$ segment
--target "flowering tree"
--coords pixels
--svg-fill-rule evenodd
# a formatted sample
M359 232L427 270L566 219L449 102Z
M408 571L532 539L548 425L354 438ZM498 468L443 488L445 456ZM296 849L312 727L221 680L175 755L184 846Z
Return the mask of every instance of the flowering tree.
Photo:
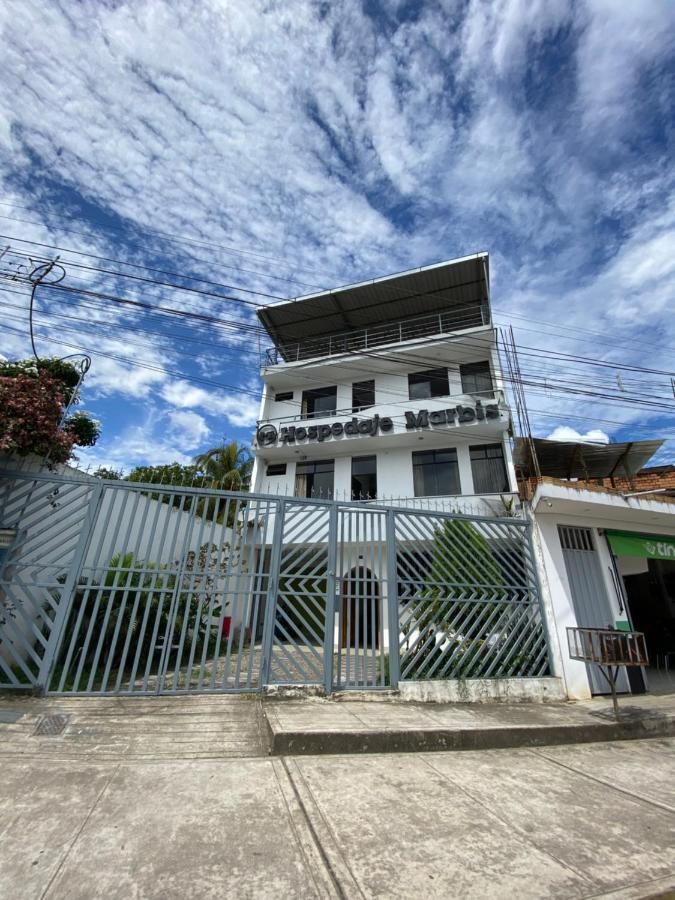
M0 451L25 456L33 453L48 458L51 463L63 463L72 457L74 446L93 446L100 433L100 424L84 411L79 411L68 417L64 417L69 404L78 402L77 389L79 373L73 364L57 359L45 359L0 364Z

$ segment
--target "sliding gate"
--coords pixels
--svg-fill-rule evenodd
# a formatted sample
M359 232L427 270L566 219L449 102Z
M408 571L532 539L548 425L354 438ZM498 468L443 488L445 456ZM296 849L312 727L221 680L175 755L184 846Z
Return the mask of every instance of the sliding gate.
M268 685L315 685L325 690L386 688L406 679L544 674L548 664L527 522L520 519L489 519L351 503L305 500L192 488L13 472L0 477L0 688L35 688L56 694L115 695L258 691Z

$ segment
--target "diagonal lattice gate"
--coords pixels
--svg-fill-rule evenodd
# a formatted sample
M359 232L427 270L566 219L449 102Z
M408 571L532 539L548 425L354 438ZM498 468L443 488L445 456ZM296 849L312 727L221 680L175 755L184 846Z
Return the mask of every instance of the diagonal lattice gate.
M149 694L257 691L268 685L320 685L326 690L395 688L399 680L542 675L549 667L528 523L521 519L493 519L380 507L372 504L326 502L160 485L146 485L43 473L4 473L0 487L0 687L42 689L55 694Z

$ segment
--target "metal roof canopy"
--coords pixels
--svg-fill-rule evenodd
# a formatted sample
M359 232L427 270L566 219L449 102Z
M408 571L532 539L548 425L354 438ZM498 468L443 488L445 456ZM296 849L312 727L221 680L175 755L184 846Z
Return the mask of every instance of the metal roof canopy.
M489 302L489 257L487 251L473 255L326 291L268 305L258 310L259 319L275 342L297 342L310 338L365 328L369 326L464 306L481 305Z
M663 444L665 440L650 440L603 444L594 444L575 442L565 442L534 438L533 441L541 475L551 477L567 479L609 478L615 475L634 475L647 463ZM526 477L536 475L531 462L528 441L524 438L515 438L514 464L522 467L523 473Z

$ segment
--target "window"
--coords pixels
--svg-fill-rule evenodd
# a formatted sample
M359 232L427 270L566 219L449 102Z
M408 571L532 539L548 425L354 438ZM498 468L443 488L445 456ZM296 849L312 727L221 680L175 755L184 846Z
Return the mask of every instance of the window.
M328 499L332 498L334 482L334 460L322 460L313 462L298 462L296 466L295 491L295 496L308 498L312 497Z
M302 397L302 413L303 417L310 418L332 415L336 412L337 404L337 386L312 389L303 392Z
M352 499L356 500L373 499L377 498L377 487L376 456L357 457L352 459L352 474L351 485Z
M286 392L276 393L274 398L276 402L289 401L293 399L293 392L291 391Z
M462 387L463 394L493 393L493 385L489 360L480 362L460 365L460 372Z
M414 492L416 497L427 496L460 494L459 470L456 449L449 449L412 452L413 468Z
M502 493L510 490L509 482L503 454L503 448L501 444L493 444L470 447L470 455L475 493Z
M408 375L409 391L409 399L412 400L448 396L449 392L448 372L447 368L438 368L410 374Z
M285 475L287 470L287 463L279 463L277 464L271 464L267 466L266 471L266 476L278 476Z
M358 382L352 384L352 411L355 412L365 409L374 405L375 401L375 382L373 380Z

